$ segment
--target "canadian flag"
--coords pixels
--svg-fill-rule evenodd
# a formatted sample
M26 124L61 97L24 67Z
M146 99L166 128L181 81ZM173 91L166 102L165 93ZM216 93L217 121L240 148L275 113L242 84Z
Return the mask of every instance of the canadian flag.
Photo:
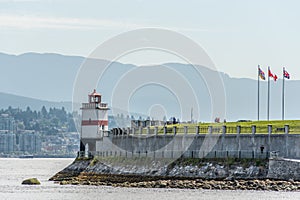
M277 78L278 78L276 74L272 74L271 70L269 68L268 72L268 76L273 78L276 83Z

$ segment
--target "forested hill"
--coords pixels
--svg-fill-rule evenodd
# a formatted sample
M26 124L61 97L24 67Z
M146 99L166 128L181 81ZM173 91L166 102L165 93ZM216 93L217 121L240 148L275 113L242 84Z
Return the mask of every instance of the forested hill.
M25 109L29 106L32 110L42 110L40 109L44 106L48 109L52 107L53 108L59 108L64 107L66 111L71 112L71 106L72 108L71 102L55 102L25 97L17 95L9 94L1 92L0 93L0 109L4 109L9 107L10 106L14 108L19 108L24 110Z
M64 107L60 108L51 108L47 110L44 105L40 110L36 111L28 107L24 110L17 108L8 107L7 109L0 109L0 115L2 119L9 118L7 117L13 118L15 126L15 131L26 130L32 130L37 131L43 133L49 134L61 132L75 132L76 130L72 115L66 111Z

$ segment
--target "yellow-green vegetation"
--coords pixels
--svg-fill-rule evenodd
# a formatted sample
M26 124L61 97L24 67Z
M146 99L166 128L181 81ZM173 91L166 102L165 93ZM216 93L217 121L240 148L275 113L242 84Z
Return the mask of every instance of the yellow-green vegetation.
M22 183L22 184L29 185L40 185L41 184L39 180L36 178L28 178L30 179L25 179Z
M87 161L91 160L91 158L83 156L79 156L81 157L76 157L76 160L75 158L74 162L79 161Z
M212 129L212 133L217 134L222 133L222 127L226 125L226 134L237 134L237 126L241 126L241 134L248 134L252 133L252 126L255 125L257 134L268 134L268 125L272 125L272 134L284 134L284 129L285 125L289 125L289 134L300 134L300 120L274 120L272 121L250 121L236 122L214 123L207 123L187 124L183 124L167 125L167 133L172 134L173 132L173 127L176 126L176 133L180 134L184 133L184 128L186 125L188 129L188 133L196 133L196 126L199 126L199 134L207 134L210 125ZM158 127L158 134L164 134L164 127ZM155 127L151 127L152 130ZM144 130L143 133L144 135Z
M98 159L97 158L93 158L91 162L90 161L90 166L94 166L98 161Z

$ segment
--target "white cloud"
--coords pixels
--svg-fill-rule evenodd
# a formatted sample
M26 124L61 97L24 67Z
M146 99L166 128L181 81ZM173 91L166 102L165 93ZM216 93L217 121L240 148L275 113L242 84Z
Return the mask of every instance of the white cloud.
M0 15L0 29L6 28L23 29L39 29L43 28L50 29L80 29L84 30L93 29L132 29L149 27L162 28L178 31L197 32L210 31L209 29L178 27L155 25L139 24L126 21L109 20L99 19L70 18L61 17L61 18L33 16L29 15Z
M56 18L46 17L19 15L0 15L0 27L3 28L31 29L38 28L62 29L105 29L128 28L136 28L141 27L140 25L124 21L108 20L97 19L63 18Z
M51 1L55 1L53 0L0 0L0 3L25 3L30 2L28 3L35 2L42 2Z

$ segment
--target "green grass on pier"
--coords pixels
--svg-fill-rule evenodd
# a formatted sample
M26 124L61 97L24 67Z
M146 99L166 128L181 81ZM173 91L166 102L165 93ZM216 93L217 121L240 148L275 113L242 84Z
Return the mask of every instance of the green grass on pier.
M167 133L172 135L173 131L173 127L176 126L176 131L179 135L184 133L184 128L186 125L188 129L188 133L195 133L196 129L196 126L199 126L199 134L207 134L210 126L211 126L213 134L221 134L223 130L223 126L226 126L226 134L237 134L237 126L241 126L241 134L252 134L252 126L256 125L256 134L268 134L268 125L272 125L272 134L285 134L285 128L286 124L289 128L289 134L300 134L300 120L274 120L272 121L250 121L236 122L214 123L202 123L186 124L180 123L182 124L167 125ZM158 134L162 134L164 133L162 125L158 129ZM143 134L147 132L147 129L143 129ZM151 127L150 130L152 132L154 131L154 127Z

